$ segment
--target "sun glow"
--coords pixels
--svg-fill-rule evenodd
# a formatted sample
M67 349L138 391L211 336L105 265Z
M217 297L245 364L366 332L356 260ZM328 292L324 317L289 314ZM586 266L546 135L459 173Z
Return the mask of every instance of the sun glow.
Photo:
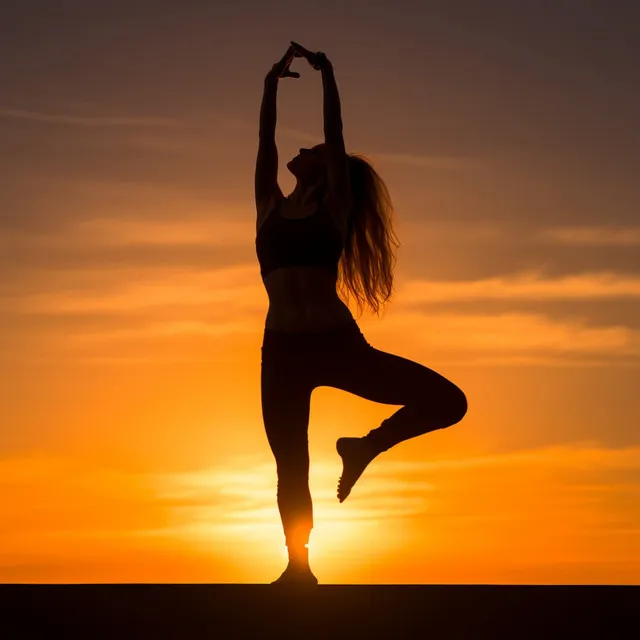
M249 573L259 567L268 573L278 570L288 557L276 500L276 476L274 462L250 463L243 459L233 466L164 476L158 488L162 497L175 503L171 518L173 524L163 531L205 552L219 554L223 549ZM312 464L310 483L313 500L314 527L308 544L310 561L334 573L346 558L381 553L396 543L379 524L394 511L385 498L374 504L364 488L358 498L351 496L343 505L338 502L336 492L339 469L337 464L320 460ZM212 501L207 504L206 495L211 495Z

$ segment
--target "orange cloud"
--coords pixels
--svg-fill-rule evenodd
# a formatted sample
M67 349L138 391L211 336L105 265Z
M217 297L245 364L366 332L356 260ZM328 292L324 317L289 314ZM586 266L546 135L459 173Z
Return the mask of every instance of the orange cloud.
M23 119L56 124L65 124L83 126L109 126L146 127L150 126L157 127L173 127L179 125L173 118L161 117L115 117L99 116L95 117L60 114L46 114L18 109L0 109L0 117Z
M635 246L640 245L640 227L613 227L601 226L595 227L579 226L577 227L558 227L544 230L538 235L541 239L560 244L591 246Z
M383 323L367 325L367 333L387 338L404 334L411 336L411 344L440 350L465 352L479 350L489 351L498 354L530 352L581 353L601 353L640 354L640 333L625 326L589 327L582 320L558 321L541 314L508 313L496 314L476 314L412 312L400 308L386 315Z
M131 310L168 305L182 305L186 307L204 304L231 304L236 312L239 308L263 309L266 296L255 265L251 264L205 271L197 271L177 268L158 270L130 279L120 274L121 281L105 290L88 292L80 291L63 291L52 293L28 294L7 300L11 307L24 312L47 313L84 313L101 311L108 312Z
M137 218L95 217L78 221L74 226L58 231L49 232L45 235L34 235L30 237L15 231L10 236L8 231L2 234L6 240L42 247L79 247L90 246L97 247L139 245L204 245L211 246L213 250L221 246L242 245L255 235L255 221L242 214L236 214L225 217L217 216L202 217L190 220L172 220Z
M640 277L620 275L613 272L585 273L554 278L545 278L535 271L508 277L498 277L479 280L437 282L439 281L413 280L406 281L398 285L397 298L405 303L420 303L467 300L537 300L541 301L556 300L611 299L640 297Z

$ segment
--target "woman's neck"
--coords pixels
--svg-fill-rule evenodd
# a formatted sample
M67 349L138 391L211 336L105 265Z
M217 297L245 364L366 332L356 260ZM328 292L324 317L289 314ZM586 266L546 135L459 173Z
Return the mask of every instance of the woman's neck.
M292 193L286 198L289 200L296 203L304 204L315 198L319 190L323 187L322 183L317 183L309 185L306 185L298 183Z

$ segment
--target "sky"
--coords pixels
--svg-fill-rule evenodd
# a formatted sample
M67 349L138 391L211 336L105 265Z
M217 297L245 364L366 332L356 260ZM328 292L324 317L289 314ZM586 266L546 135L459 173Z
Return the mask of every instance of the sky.
M335 497L341 466L334 447L337 437L364 435L397 409L323 386L313 393L309 434L315 523L310 545L311 566L323 583L638 583L640 579L640 402L636 388L640 366L640 128L638 6L619 0L513 2L336 0L309 2L117 0L103 3L8 0L0 9L0 530L0 582L268 582L283 570L287 556L275 499L276 475L260 412L260 347L268 303L255 254L254 169L263 78L293 39L331 59L340 91L346 150L368 156L391 191L399 247L393 300L381 317L364 313L357 321L370 344L429 366L456 383L467 395L470 411L456 426L402 443L374 460L343 505ZM284 165L300 148L323 142L321 77L302 60L293 61L300 79L282 79L278 93L279 184L287 194L296 184Z

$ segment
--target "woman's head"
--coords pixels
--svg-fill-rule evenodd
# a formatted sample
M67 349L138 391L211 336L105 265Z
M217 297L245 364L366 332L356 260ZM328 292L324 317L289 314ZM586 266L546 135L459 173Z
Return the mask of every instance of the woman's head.
M291 159L287 165L290 172L295 176L298 181L308 185L322 183L326 181L326 167L325 144L323 143L310 148L301 148L298 155Z

